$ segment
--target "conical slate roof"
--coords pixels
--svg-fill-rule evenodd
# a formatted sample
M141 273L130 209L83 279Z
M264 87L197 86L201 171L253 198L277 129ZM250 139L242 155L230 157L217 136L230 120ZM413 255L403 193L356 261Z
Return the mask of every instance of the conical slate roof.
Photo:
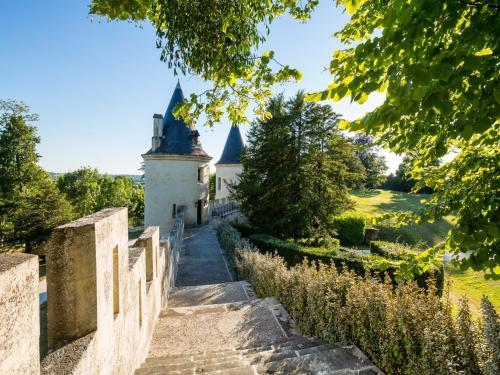
M244 146L242 137L238 126L232 126L225 144L222 155L220 159L216 164L241 164L241 154Z
M159 147L153 153L164 153L180 155L187 155L208 156L201 147L201 145L193 141L193 137L197 138L199 134L197 131L187 125L182 118L176 119L173 114L173 111L177 104L183 103L184 97L179 81L178 82L171 98L163 119L162 127L163 125L163 138Z

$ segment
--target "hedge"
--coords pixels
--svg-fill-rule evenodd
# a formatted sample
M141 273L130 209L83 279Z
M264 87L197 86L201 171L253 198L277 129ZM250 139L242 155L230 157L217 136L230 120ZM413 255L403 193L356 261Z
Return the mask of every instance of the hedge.
M367 255L360 255L346 251L339 251L334 248L330 249L306 248L302 247L298 244L282 240L270 235L264 234L256 234L249 237L250 242L262 252L267 253L276 253L283 258L288 266L291 267L301 263L306 256L309 261L320 261L328 264L333 263L339 269L344 267L360 276L368 274L382 281L389 277L393 285L397 285L397 265L384 267L383 271L376 265L384 258L380 257ZM435 278L437 293L442 296L444 288L444 271L442 267L437 267L415 276L415 280L420 287L427 289L430 277Z
M408 247L402 244L384 241L371 241L370 246L370 250L372 254L376 254L388 259L402 260L414 255L416 253Z
M356 345L382 370L388 374L498 374L498 360L500 353L498 338L500 324L498 316L487 298L482 301L482 322L476 323L472 318L466 301L460 303L457 314L453 313L448 295L442 298L435 293L424 293L412 283L401 283L395 287L368 277L364 278L328 265L318 266L304 262L290 269L281 257L260 253L246 246L236 248L238 274L248 280L259 297L273 296L284 306L294 321L297 329L303 334L318 337L329 343L341 343L345 345ZM431 291L435 288L431 283L429 287Z
M271 235L263 234L254 234L249 237L250 242L263 252L275 252L286 259L287 263L291 266L302 262L305 256L311 261L319 261L328 262L332 255L338 253L339 243L334 239L330 243L330 247L305 247L293 242L282 240Z
M339 238L342 245L359 245L364 243L365 218L361 216L357 215L340 215L336 216L332 219L332 226L336 229Z
M230 225L240 232L241 236L244 237L248 237L253 234L258 233L258 228L255 227L250 224L244 223L231 222Z

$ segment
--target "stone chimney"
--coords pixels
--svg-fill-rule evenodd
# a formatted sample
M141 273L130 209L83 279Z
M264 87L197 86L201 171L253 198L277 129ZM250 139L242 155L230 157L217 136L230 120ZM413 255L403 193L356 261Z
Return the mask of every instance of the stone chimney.
M163 116L160 114L154 114L153 117L153 129L152 146L152 150L153 152L160 146L163 135Z

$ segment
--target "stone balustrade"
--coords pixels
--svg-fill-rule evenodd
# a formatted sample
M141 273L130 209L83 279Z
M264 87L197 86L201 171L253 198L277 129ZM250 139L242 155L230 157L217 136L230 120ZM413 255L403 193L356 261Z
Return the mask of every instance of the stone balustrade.
M158 227L148 227L137 240L133 248L128 248L128 217L126 208L109 208L54 229L47 245L48 340L49 354L39 363L38 263L36 257L23 255L5 255L0 257L0 318L9 315L10 319L0 319L0 373L4 374L113 374L131 374L142 362L147 354L155 323L161 309L167 305L168 292L173 286L184 226L182 213L177 219L172 232L168 238L160 241Z

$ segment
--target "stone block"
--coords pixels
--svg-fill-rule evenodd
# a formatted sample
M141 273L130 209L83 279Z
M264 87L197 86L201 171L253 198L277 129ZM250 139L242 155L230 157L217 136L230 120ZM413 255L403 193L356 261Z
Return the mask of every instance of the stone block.
M40 374L39 340L40 330L38 292L38 260L37 256L26 254L0 254L0 374Z

